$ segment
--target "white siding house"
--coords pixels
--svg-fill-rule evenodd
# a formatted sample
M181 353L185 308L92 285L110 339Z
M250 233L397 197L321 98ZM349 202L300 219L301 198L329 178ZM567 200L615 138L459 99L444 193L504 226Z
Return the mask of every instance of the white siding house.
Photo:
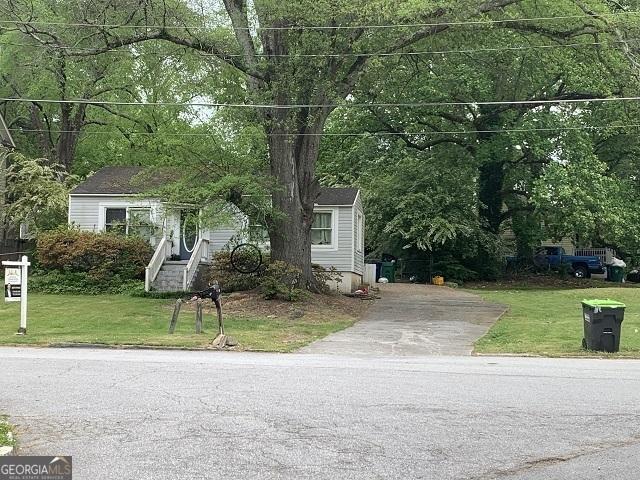
M143 188L131 180L142 171L142 167L105 167L90 177L70 193L68 223L82 230L99 232L117 229L129 234L143 234L157 250L147 269L147 289L168 290L190 289L200 264L209 263L213 252L231 248L244 239L247 220L239 214L233 224L210 229L200 227L197 223L197 208L165 204L158 199L145 197L144 191L162 183L165 179L148 179ZM344 292L351 292L361 284L364 271L364 215L359 190L351 188L323 188L316 202L312 232L312 262L327 268L334 267L342 274L342 282L333 286Z

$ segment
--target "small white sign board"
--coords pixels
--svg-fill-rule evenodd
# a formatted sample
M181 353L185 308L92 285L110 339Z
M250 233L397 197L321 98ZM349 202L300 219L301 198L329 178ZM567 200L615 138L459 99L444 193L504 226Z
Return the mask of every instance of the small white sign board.
M21 279L21 268L11 267L13 268L6 268L5 271L4 292L5 302L19 302L21 299L22 282Z
M27 320L27 291L28 269L30 265L27 257L23 256L20 261L3 261L2 264L5 268L5 302L21 302L20 309L20 326L18 330L18 334L22 335L26 334Z

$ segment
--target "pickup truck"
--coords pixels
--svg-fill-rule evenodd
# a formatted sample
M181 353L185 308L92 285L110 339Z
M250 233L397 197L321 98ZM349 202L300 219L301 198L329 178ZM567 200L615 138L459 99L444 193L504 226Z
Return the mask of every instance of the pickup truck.
M599 257L595 256L579 256L567 255L563 247L559 246L546 246L538 249L534 258L534 264L539 268L558 270L561 265L569 265L572 273L575 278L587 278L594 274L600 274L605 273L605 267ZM511 257L507 262L516 260Z

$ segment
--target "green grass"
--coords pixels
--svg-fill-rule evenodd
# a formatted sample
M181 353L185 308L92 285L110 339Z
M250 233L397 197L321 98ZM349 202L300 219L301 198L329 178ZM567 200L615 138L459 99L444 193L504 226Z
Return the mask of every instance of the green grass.
M199 335L194 334L194 311L185 311L181 313L175 333L171 336L167 333L173 302L169 300L138 298L120 295L85 296L30 294L27 335L15 336L19 325L19 303L0 303L0 345L52 345L70 343L91 343L113 345L137 345L193 348L206 347L218 333L211 313L205 313L203 333ZM240 349L285 352L292 351L329 334L352 325L356 319L347 315L337 315L333 313L322 318L312 316L294 320L286 318L248 318L225 315L225 332L238 340Z
M602 356L603 352L589 352L582 349L583 325L581 301L585 299L610 299L620 301L627 305L624 321L622 325L620 353L614 354L604 354L612 357L640 357L640 288L599 288L556 290L540 289L530 289L492 290L488 286L485 290L471 290L488 301L507 305L510 309L476 344L475 352L486 354L532 354L548 356L578 356L595 355Z
M7 420L0 415L0 447L9 446L15 446L16 441L13 435L11 426L5 421Z

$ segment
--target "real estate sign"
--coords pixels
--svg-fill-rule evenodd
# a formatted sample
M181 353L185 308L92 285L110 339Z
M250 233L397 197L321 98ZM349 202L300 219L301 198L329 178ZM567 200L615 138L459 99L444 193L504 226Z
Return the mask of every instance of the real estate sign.
M22 256L21 261L2 261L2 264L5 268L5 302L20 302L20 326L17 334L22 335L26 334L27 320L27 297L28 267L31 265L26 256Z
M5 268L5 286L4 290L5 302L18 302L21 300L22 286L22 281L21 268Z

